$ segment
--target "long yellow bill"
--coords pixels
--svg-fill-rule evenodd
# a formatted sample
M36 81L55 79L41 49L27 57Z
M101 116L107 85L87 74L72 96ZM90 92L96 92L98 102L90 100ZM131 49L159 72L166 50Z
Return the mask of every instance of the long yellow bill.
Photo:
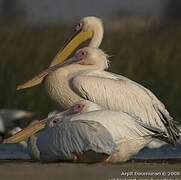
M71 54L79 45L87 40L92 38L93 34L93 31L79 31L81 32L76 32L64 46L57 54L52 61L50 65L50 67L63 62L68 58ZM32 87L41 83L42 83L43 79L45 78L47 74L45 73L40 73L40 74L36 76L30 80L22 84L17 86L17 90L28 88Z
M46 119L44 119L36 123L31 126L24 129L12 136L6 139L1 143L5 144L11 144L18 143L22 141L25 141L26 140L34 134L45 128L46 123Z

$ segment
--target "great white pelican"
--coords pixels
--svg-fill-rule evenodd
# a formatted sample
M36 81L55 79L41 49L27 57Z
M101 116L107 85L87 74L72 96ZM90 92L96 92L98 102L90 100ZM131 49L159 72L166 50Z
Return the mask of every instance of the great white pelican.
M76 52L74 56L63 63L53 66L44 71L47 75L45 82L47 90L51 98L59 104L62 108L66 109L71 107L77 102L81 100L88 100L99 105L100 106L107 109L119 111L126 112L134 116L139 117L142 122L148 125L159 129L166 134L172 143L176 143L177 139L180 137L179 130L175 124L172 118L169 114L165 107L151 91L139 84L125 77L105 71L108 67L109 63L108 62L107 55L101 50L97 48L86 47L81 49ZM14 140L8 142L15 142ZM40 122L41 129L42 127Z
M31 137L28 143L28 148L30 153L35 159L45 161L63 161L84 162L89 163L106 161L104 162L123 162L129 160L132 156L140 151L144 147L154 139L152 138L160 139L165 141L169 140L164 132L162 132L158 129L147 125L141 122L140 119L127 113L103 109L97 105L89 101L80 101L68 110L62 113L57 113L50 117L46 121L46 126L45 130L40 132L36 135Z

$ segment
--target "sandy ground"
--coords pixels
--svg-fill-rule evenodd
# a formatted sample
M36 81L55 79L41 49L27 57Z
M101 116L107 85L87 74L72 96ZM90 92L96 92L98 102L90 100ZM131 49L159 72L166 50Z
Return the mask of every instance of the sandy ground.
M120 180L125 179L123 180L130 179L151 179L149 178L156 179L170 179L177 180L181 179L181 163L158 163L132 162L117 164L102 164L104 163L96 164L83 164L61 163L52 163L46 164L34 162L14 161L0 161L0 179L3 180L36 180L34 179L43 180L90 180L94 179L101 180Z

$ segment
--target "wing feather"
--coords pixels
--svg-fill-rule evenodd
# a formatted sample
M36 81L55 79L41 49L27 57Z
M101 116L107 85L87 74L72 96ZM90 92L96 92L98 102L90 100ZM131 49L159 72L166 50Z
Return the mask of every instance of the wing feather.
M90 150L95 152L98 153L103 153L109 155L117 151L117 147L112 138L110 134L100 123L92 121L86 121L82 120L72 121L67 120L63 121L58 125L52 128L49 128L41 133L38 137L37 143L39 151L41 152L39 157L43 160L72 160L74 159L74 155L80 155Z
M80 74L74 77L71 82L72 87L75 92L85 99L89 100L111 110L118 110L129 113L136 116L140 117L143 122L151 126L160 128L163 131L167 132L170 138L174 141L179 137L179 132L172 119L165 107L151 91L139 84L131 80L120 75L117 75L103 71L102 72L98 71L91 71L84 73Z

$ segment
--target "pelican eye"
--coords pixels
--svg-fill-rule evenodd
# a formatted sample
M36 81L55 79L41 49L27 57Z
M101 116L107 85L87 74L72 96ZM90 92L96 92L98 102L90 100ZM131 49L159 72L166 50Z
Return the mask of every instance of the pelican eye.
M83 50L79 51L76 55L76 58L79 60L83 60L87 55L87 51Z
M83 24L82 22L79 23L75 25L75 30L76 32L82 30Z
M84 107L84 105L80 104L76 104L73 108L73 113L80 113Z
M77 109L81 109L82 107L79 103L77 106Z
M57 119L53 119L53 121L52 121L54 125L58 123L60 121Z

